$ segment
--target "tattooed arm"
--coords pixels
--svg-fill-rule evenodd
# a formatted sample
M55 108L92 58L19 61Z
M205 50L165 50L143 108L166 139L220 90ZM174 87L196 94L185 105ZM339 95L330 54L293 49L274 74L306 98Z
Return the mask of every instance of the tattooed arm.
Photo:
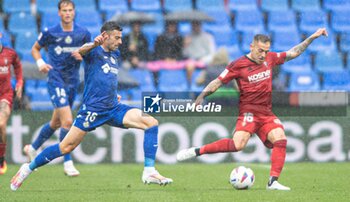
M197 98L195 102L197 106L198 105L202 104L203 101L205 97L213 93L220 87L221 87L222 83L222 81L217 78L215 79L209 83Z
M305 51L307 47L311 44L313 40L321 36L321 35L328 36L327 30L324 28L320 28L314 33L302 42L286 52L286 57L285 61L288 61L293 59L297 57Z

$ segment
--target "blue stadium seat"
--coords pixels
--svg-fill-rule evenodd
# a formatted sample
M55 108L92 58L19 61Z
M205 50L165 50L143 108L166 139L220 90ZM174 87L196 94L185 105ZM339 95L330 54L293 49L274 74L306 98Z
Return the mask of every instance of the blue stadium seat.
M131 3L131 10L137 11L152 12L160 12L161 10L161 5L159 0L132 0Z
M299 35L298 32L299 31L289 31L285 30L287 31L282 31L274 32L272 42L272 50L278 52L286 51L290 49L294 46L300 43L301 40Z
M327 10L328 11L336 12L337 11L346 10L350 10L350 1L348 0L323 0L323 8Z
M235 26L238 31L245 32L255 32L255 33L261 30L264 30L263 18L260 11L237 11L236 14L236 26Z
M25 32L27 33L20 33L16 36L15 47L16 50L22 58L23 59L24 57L26 61L30 61L33 62L33 60L31 56L31 49L33 45L37 39L37 35L33 33L29 32Z
M93 0L74 0L75 6L75 10L80 12L85 12L96 11L96 6L95 2L97 1Z
M308 47L307 51L313 53L321 51L336 51L336 47L335 38L333 34L329 29L328 32L328 37L321 37L316 40L314 40L312 44Z
M33 79L29 79L25 80L24 90L26 94L29 98L30 99L32 99L32 96L35 94L37 85L37 80Z
M229 60L232 61L237 59L242 56L243 56L243 54L238 45L235 45L231 46L226 46L225 48L227 49L229 56Z
M159 73L159 79L158 90L163 92L180 91L187 91L188 89L188 83L185 70L160 70Z
M321 9L320 5L320 1L318 0L292 0L292 9L293 9L300 12L307 11L315 10L319 10Z
M340 42L340 50L345 52L349 52L350 50L350 32L345 32L347 33L342 33L340 39L341 39ZM347 62L350 63L350 61Z
M205 11L215 10L220 11L224 11L225 9L224 0L197 0L196 3L196 7L198 10Z
M321 73L335 72L344 70L343 67L342 57L340 53L332 51L328 51L324 52L318 52L315 59L315 69Z
M19 12L30 12L30 0L3 0L2 3L3 1L2 7L4 12L8 13Z
M164 0L164 9L168 12L176 11L189 10L193 9L192 0Z
M47 82L44 80L39 80L38 79L37 84L35 91L32 95L31 100L31 109L34 111L39 111L52 110L53 108L52 104L51 103L50 96L48 92L47 86Z
M140 85L139 87L142 91L146 92L147 91L151 91L151 92L156 90L155 85L154 79L152 74L153 73L148 70L144 69L132 69L128 72L131 77L132 77L137 81L138 81Z
M31 32L37 34L37 26L35 17L33 16L29 13L24 12L21 12L17 13L12 13L9 19L9 23L8 27L10 32L16 35L16 34L26 32Z
M0 18L0 32L4 31L5 29L4 22L2 18Z
M100 28L102 25L102 19L100 14L98 11L94 10L95 11L83 12L78 12L76 13L75 22L80 25L86 28L90 31L93 31L97 29L97 31L101 29Z
M343 90L350 91L350 75L349 71L345 70L338 72L329 72L323 75L323 85L322 89L325 90Z
M291 75L289 84L288 91L292 92L299 91L315 91L320 90L320 83L318 75L314 72L307 72L309 73L303 72L305 73L292 73Z
M333 11L331 19L331 23L332 27L335 32L350 32L350 25L349 21L350 17L350 10L344 10L340 11L334 12Z
M287 73L285 74L298 73L307 72L311 72L313 71L311 65L311 60L310 56L306 53L301 54L301 55L294 59L284 63L281 68L282 72Z
M274 11L287 11L289 9L288 4L288 0L263 0L261 3L261 7L263 11L269 12Z
M12 41L11 43L12 38L10 33L6 31L2 31L1 34L2 32L2 40L1 38L3 46L9 47L11 48L13 47L12 45Z
M304 33L308 35L316 31L318 28L323 27L328 27L327 17L327 13L323 12L325 11L318 10L314 10L316 11L306 11L301 13L300 20L300 30Z
M257 1L255 0L230 0L229 3L229 8L231 11L248 10L257 10Z
M57 11L53 11L47 12L46 11L41 14L41 25L40 29L42 32L45 28L49 28L56 25L60 22L60 19L58 15Z
M178 30L180 34L185 36L186 35L190 34L191 32L191 23L187 22L179 22L178 25Z
M209 30L205 28L203 29L205 30L212 34L215 40L216 45L217 47L224 46L234 46L239 44L238 36L237 32L236 32L229 28L223 28L220 30Z
M126 12L128 11L128 7L127 0L99 0L98 2L98 6L101 11L106 12L115 12L113 13L120 12Z
M118 11L112 10L106 10L105 13L105 20L107 21L109 20L116 15L119 15L127 12L129 11L117 10ZM123 32L124 30L124 25L123 27Z
M149 43L149 50L153 52L154 48L154 44L156 40L156 37L164 32L164 21L163 16L161 13L157 12L147 12L152 15L153 15L156 20L155 23L150 24L146 24L141 27L143 28L141 28L147 39ZM124 29L123 32L124 34Z
M40 13L49 12L55 12L57 16L58 8L58 4L59 0L36 0L37 8L37 9Z
M268 19L268 29L271 31L297 31L297 26L296 19L294 11L290 10L286 11L273 11L269 12Z

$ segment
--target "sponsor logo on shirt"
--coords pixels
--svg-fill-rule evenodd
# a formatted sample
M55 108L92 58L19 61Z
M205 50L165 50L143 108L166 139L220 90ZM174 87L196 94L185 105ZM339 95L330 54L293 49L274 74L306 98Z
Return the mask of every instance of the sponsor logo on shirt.
M107 74L110 72L116 74L118 74L118 69L113 67L110 67L108 63L105 64L101 67L104 73Z
M71 53L76 50L80 48L78 47L64 47L58 46L54 49L56 54L59 55L63 53Z
M0 74L8 74L9 70L9 67L7 66L0 66Z
M262 72L261 72L248 76L248 79L250 83L254 83L270 78L271 72L271 70L267 70Z

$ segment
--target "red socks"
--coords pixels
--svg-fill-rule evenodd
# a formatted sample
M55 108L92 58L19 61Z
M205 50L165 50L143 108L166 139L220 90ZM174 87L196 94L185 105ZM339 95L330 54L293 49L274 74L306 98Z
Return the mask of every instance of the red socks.
M0 158L5 156L6 148L6 143L0 143Z
M226 152L233 152L237 151L233 140L229 138L225 138L209 144L205 145L201 147L199 153L200 155L205 154L215 153Z
M271 165L270 176L279 177L284 165L286 154L286 150L287 140L277 140L273 145L273 147L271 157Z

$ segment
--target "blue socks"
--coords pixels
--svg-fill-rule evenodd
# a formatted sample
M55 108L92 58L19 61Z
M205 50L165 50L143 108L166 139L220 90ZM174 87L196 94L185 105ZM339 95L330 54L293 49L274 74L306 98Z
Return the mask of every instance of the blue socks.
M144 150L144 154L145 158L144 165L146 167L154 167L155 163L155 159L158 146L158 126L154 126L145 130L144 141L144 146L143 144Z
M42 166L48 163L54 159L59 157L63 155L62 154L59 147L59 144L55 144L46 148L30 163L29 167L32 171L37 168Z
M55 131L55 130L50 127L49 123L46 123L42 128L40 132L38 137L36 139L32 144L32 147L36 150L41 146L42 146L43 143L52 136Z
M59 139L61 143L62 141L67 134L68 132L69 131L63 128L61 128L60 131ZM64 162L66 162L72 160L71 157L70 153L66 154L64 156Z

